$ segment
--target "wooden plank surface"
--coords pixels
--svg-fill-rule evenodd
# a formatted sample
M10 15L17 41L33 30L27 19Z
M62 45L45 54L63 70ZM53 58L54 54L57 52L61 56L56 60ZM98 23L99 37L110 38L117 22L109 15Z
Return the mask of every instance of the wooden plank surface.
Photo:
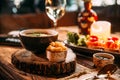
M65 80L71 79L77 77L79 77L84 74L92 72L90 71L93 70L94 66L93 62L92 61L92 57L90 57L75 53L77 54L77 66L76 70L73 74L69 75L65 76L67 75L63 75L62 77L49 77L37 75L32 74L21 71L16 68L11 62L11 55L17 51L23 49L22 47L16 47L10 46L0 45L0 71L2 71L2 73L0 73L0 78L2 79L3 77L3 80L11 79L12 80L16 80L16 76L17 76L17 80L25 80L23 79L28 80L53 80L60 79L58 80L63 80L67 79ZM77 27L71 27L67 28L65 27L61 28L61 27L56 30L59 32L59 36L58 39L62 41L64 41L66 39L66 35L68 31L72 31L77 32L78 28L77 30Z
M73 74L64 76L65 75L58 77L60 76L53 77L49 77L36 75L24 72L17 69L11 62L11 55L17 51L22 49L20 48L13 47L7 46L0 46L0 70L3 70L4 74L6 74L6 78L10 78L11 80L10 76L14 77L13 78L13 80L17 79L16 78L16 76L19 80L23 79L32 80L47 80L58 79L62 79L67 78L65 79L80 75L82 73L83 74L84 73L88 73L86 72L90 70L90 69L79 64L77 64L77 68L75 72ZM2 72L1 74L3 74ZM87 69L89 70L86 70Z
M4 72L0 74L2 79L2 76L5 78L2 80L7 79L9 79L7 78L15 80L16 79L16 75L17 76L19 80L23 79L28 80L45 80L62 79L67 78L65 79L78 75L80 75L81 72L84 72L84 70L89 69L83 66L79 65L76 70L75 73L71 74L71 75L58 78L59 77L53 77L55 78L51 77L48 77L36 75L24 72L17 69L11 62L11 55L19 50L23 49L24 48L20 47L7 46L3 45L5 46L1 45L0 46L0 70ZM62 41L66 39L66 35L69 30L73 31L77 31L77 28L73 28L73 27L68 28L64 27L65 28L58 28L57 31L59 32L59 36L58 39ZM4 73L5 76L1 75ZM83 70L78 70L81 69ZM87 69L84 69L85 68Z

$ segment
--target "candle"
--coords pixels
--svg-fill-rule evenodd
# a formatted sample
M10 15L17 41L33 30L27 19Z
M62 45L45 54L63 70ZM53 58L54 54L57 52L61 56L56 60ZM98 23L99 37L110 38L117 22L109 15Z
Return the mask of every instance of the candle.
M108 37L110 37L111 31L111 23L107 21L98 21L94 22L91 26L90 31L90 35L98 36L99 39L103 40L107 40Z

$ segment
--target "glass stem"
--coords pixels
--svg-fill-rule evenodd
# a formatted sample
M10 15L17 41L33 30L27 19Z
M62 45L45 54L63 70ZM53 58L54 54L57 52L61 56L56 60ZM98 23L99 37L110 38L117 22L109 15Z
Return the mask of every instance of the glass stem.
M58 21L54 21L54 28L56 31L57 22Z

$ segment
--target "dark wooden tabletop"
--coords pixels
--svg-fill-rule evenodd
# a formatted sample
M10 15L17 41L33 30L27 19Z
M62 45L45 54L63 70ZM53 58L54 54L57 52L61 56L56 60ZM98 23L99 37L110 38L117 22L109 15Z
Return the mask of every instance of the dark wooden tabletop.
M1 70L0 74L0 78L4 80L9 80L7 79L16 80L51 80L58 79L60 78L53 77L49 77L37 75L32 74L21 71L16 68L11 62L11 55L17 51L23 49L23 47L8 46L6 45L0 45L0 72ZM75 52L77 56L77 64L81 65L82 66L84 67L82 68L90 69L94 69L94 65L92 61L92 56L93 55L89 56ZM62 28L60 27L56 30L59 32L59 36L58 39L62 41L64 41L66 38L66 34L68 31L72 31L77 32L77 28L70 27L68 28L64 27ZM64 80L64 77L62 77L62 80ZM67 77L66 75L65 77Z

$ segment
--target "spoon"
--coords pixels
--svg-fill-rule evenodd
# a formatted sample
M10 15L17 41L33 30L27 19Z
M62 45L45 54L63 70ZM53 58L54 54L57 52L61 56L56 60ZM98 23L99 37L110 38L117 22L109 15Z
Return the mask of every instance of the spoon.
M111 75L114 74L114 72L116 72L117 69L117 66L115 64L109 64L105 66L102 69L100 69L97 74L94 74L90 76L87 75L84 76L84 80L106 80L107 79L107 80L116 80L115 78L112 77ZM81 77L79 80L81 80L81 79L83 80ZM118 79L117 80L118 80Z
M94 79L98 79L102 77L103 79L103 77L107 79L114 80L116 80L110 76L115 73L113 72L116 72L117 68L118 67L114 64L109 64L105 66L101 69L100 70L97 74L97 76L94 76Z
M117 66L114 64L109 64L105 66L101 69L100 70L97 74L97 76L103 75L106 74L111 74L111 75L117 70Z

